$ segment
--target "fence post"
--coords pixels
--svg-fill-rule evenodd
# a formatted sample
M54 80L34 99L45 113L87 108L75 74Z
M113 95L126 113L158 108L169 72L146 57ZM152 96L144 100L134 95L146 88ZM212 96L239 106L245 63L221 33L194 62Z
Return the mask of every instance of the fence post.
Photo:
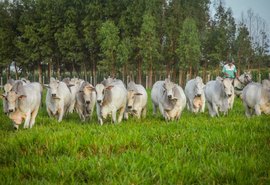
M3 77L1 76L0 84L1 82L0 86L1 84L1 91L3 88Z
M45 84L45 80L44 76L42 76L42 80L43 86Z
M261 73L259 73L258 76L258 82L261 83Z
M268 79L270 80L270 72L268 75Z
M208 74L207 77L207 82L210 81L210 76L212 75Z
M90 85L91 83L94 87L95 85L94 83L93 85L93 80L91 75L90 78Z
M148 87L148 76L146 76L146 90Z
M186 84L190 79L190 74L187 74L186 77Z
M127 79L127 84L128 84L130 80L130 76L128 74Z

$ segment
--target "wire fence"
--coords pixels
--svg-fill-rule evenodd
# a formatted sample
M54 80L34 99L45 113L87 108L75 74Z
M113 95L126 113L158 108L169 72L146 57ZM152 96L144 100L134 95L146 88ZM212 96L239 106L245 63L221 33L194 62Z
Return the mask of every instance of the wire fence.
M60 81L67 77L72 78L79 78L89 82L90 83L95 86L96 84L101 82L103 79L108 77L107 75L103 74L97 74L95 77L90 75L75 75L71 77L67 75L60 76L59 78L52 76L54 77ZM261 73L254 71L252 73L252 78L254 82L260 82L264 79L270 79L270 71ZM172 81L179 84L184 87L187 81L193 78L189 74L185 74L187 75L182 76L182 82L183 83L179 82L179 76L178 76L171 78ZM130 75L122 76L121 77L120 75L115 78L121 79L127 86L128 81L134 80L137 84L138 82L137 77L136 75L131 77ZM220 74L212 73L207 73L207 74L203 76L203 81L206 83L207 82L211 80L213 80ZM147 88L151 88L151 85L147 82L149 82L149 76L147 75L143 75L141 80L141 84L145 87ZM167 76L163 74L158 74L160 75L153 75L153 82L160 80L164 80ZM0 85L1 91L3 88L5 83L6 84L7 83L7 79L6 75L2 75L4 76L0 76ZM31 75L27 78L32 82L39 81L38 74L33 74L35 75ZM47 76L42 76L42 84L48 84L50 80ZM197 75L201 76L202 78L202 75Z

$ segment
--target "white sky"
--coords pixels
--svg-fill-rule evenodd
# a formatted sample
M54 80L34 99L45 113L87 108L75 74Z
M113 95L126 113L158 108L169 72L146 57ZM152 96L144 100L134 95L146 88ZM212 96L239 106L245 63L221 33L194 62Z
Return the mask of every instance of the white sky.
M223 0L224 4L227 8L230 7L232 8L234 19L235 17L237 24L241 18L241 15L243 12L246 17L247 15L247 10L251 8L256 16L256 14L257 14L266 21L269 29L270 25L270 0ZM216 0L211 0L213 4L213 2Z

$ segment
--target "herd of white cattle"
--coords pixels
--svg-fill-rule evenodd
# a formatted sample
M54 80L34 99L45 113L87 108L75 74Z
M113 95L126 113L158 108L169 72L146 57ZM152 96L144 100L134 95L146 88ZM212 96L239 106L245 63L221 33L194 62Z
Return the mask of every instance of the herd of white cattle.
M129 114L139 119L146 116L147 100L148 99L146 89L141 85L130 81L126 87L122 81L118 79L114 79L109 77L95 86L84 80L75 78L70 79L66 78L61 81L54 78L50 78L50 83L43 86L39 83L30 81L23 79L14 81L10 79L4 86L3 103L3 110L13 122L15 129L18 129L20 124L24 121L24 128L32 128L39 109L42 103L42 95L43 87L47 87L46 102L46 107L49 117L56 117L60 123L64 116L69 113L76 111L83 122L92 118L95 106L99 124L100 122L101 126L109 115L114 123L121 122L123 118L128 119ZM206 102L208 107L208 111L211 117L218 116L220 113L227 114L229 110L233 108L235 94L242 98L246 116L249 117L253 115L260 115L261 113L270 114L270 80L264 80L260 83L252 82L250 73L243 73L240 77L233 80L226 78L217 77L217 78L204 84L201 77L189 80L186 84L185 89L173 82L168 78L163 81L157 81L153 86L151 92L151 98L153 106L153 114L156 114L158 107L161 114L166 121L175 120L179 119L185 107L190 111L194 113L204 112Z

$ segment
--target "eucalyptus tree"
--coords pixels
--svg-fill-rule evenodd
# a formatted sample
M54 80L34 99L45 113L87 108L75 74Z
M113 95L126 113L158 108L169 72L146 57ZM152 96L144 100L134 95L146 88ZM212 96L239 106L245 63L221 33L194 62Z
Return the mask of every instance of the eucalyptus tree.
M240 69L242 68L246 69L249 68L250 64L250 53L252 53L252 45L251 38L247 27L243 22L239 24L236 40L237 60L238 58L237 66L238 64L238 71L242 70Z
M189 74L192 75L193 71L197 72L199 67L199 63L201 58L201 44L198 29L195 20L191 18L186 18L183 24L183 26L180 35L179 35L177 52L179 59L180 63L179 61L180 68L184 69L185 70L189 70Z
M117 72L116 70L119 65L119 64L117 60L117 53L118 45L120 40L119 35L119 29L112 20L107 20L106 22L102 23L102 24L98 31L98 38L100 42L101 52L100 57L101 55L101 60L99 65L102 69L105 72L109 73L111 77L112 75L114 78Z
M144 16L143 17L143 23L142 23L140 36L138 42L139 51L143 61L143 64L146 69L149 76L148 83L149 87L152 87L153 69L158 62L160 58L160 54L159 49L160 48L159 44L159 39L157 36L156 26L156 22L155 17L152 16L150 12L145 12Z

